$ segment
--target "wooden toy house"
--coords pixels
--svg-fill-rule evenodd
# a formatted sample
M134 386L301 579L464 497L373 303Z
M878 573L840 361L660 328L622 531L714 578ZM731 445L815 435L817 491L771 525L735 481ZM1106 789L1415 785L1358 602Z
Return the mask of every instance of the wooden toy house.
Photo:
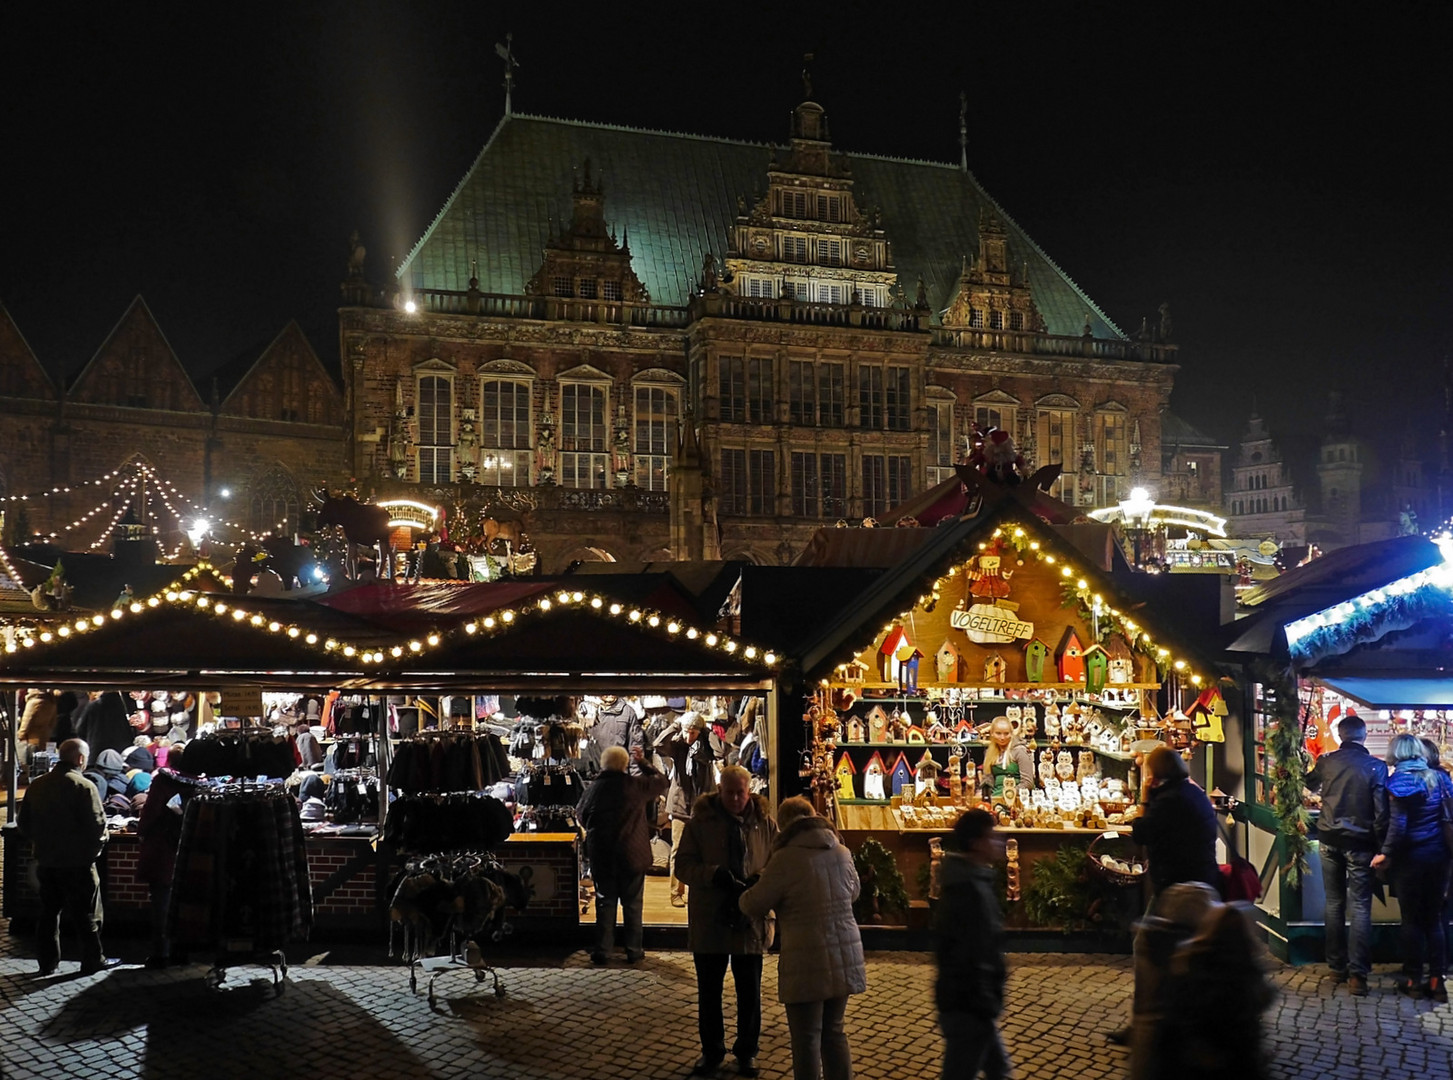
M1065 629L1059 646L1055 653L1056 665L1060 683L1083 683L1085 679L1085 670L1083 658L1084 647L1078 634L1072 625Z
M1099 693L1104 687L1108 678L1109 656L1107 651L1101 644L1092 644L1082 652L1082 660L1084 665L1086 689L1092 693Z
M1045 665L1053 653L1050 646L1040 638L1034 637L1025 644L1025 669L1027 682L1038 683L1044 680Z

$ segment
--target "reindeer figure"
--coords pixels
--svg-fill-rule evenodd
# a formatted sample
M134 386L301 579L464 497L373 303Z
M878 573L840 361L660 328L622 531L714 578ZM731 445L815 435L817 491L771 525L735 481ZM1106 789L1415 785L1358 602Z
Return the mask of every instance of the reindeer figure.
M355 546L377 548L379 575L389 576L392 553L388 510L382 507L360 502L351 496L336 498L322 491L315 491L312 496L319 506L318 527L340 526L349 544L345 562L349 577L356 580L358 576L358 561Z

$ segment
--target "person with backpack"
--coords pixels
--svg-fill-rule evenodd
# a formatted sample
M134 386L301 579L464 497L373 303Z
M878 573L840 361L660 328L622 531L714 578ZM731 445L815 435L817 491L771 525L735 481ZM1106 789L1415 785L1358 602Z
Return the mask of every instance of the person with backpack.
M1406 733L1395 736L1389 745L1388 764L1394 770L1387 783L1390 805L1388 830L1380 852L1370 861L1374 870L1389 870L1401 907L1402 974L1396 985L1397 992L1408 997L1423 996L1440 1003L1447 1001L1446 981L1447 947L1442 913L1449 882L1450 844L1445 832L1445 802L1453 805L1453 784L1445 773L1430 765L1426 748L1417 737ZM1425 966L1429 978L1423 981Z

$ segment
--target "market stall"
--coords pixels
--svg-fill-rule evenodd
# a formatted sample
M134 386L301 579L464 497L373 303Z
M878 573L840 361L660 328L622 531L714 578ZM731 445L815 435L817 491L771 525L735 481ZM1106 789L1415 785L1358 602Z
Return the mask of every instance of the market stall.
M329 751L352 746L354 757L328 774L324 808L307 837L318 930L381 925L391 871L390 795L420 801L487 796L508 804L518 830L504 847L504 865L530 882L532 900L521 924L573 925L578 918L577 846L572 799L515 798L532 774L576 795L591 771L572 764L590 753L588 709L620 703L646 717L689 702L727 720L743 699L761 702L751 710L759 786L771 788L777 656L678 614L538 580L525 586L452 583L376 587L319 601L223 596L184 584L105 617L87 619L4 654L0 676L9 686L190 692L217 701L218 715L277 738L293 736L299 722ZM119 828L107 856L108 918L141 911L145 894L132 872L127 830ZM28 898L23 841L7 830L5 913L23 916ZM467 761L491 760L478 744L490 738L500 745L499 766L492 772L444 765L447 747L468 743ZM338 822L331 796L375 780L376 809L350 799L352 821ZM425 773L392 767L424 744ZM525 729L537 743L504 751L504 739Z
M1453 652L1453 539L1410 536L1343 549L1298 568L1242 596L1244 617L1234 625L1225 656L1240 670L1244 687L1246 786L1242 794L1249 831L1249 852L1265 883L1258 914L1274 953L1295 963L1321 959L1324 940L1324 899L1317 832L1319 800L1304 788L1304 778L1316 757L1337 747L1337 723L1350 713L1360 716L1368 726L1367 749L1381 758L1394 734L1407 731L1437 742L1447 763L1453 750L1453 679L1446 671ZM1374 961L1397 957L1396 928L1401 916L1395 898L1385 894L1373 901Z
M1104 535L1077 524L1053 526L1039 513L1044 493L985 484L977 511L934 529L819 635L801 658L810 694L804 719L808 749L804 762L817 800L837 819L864 866L888 858L901 875L910 905L931 895L935 850L963 809L979 805L994 812L1011 840L1006 888L1011 926L1094 925L1143 873L1144 864L1119 833L1129 828L1139 784L1134 755L1159 740L1186 754L1196 780L1215 788L1205 744L1221 741L1225 708L1209 664L1183 641L1169 621L1126 599L1108 575L1116 554Z

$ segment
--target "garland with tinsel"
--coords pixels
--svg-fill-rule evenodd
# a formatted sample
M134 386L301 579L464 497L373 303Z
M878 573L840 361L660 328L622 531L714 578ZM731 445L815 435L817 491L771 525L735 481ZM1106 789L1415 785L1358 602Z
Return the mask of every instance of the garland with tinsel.
M1255 676L1261 684L1266 713L1265 743L1270 762L1269 775L1271 806L1285 850L1286 880L1294 888L1299 885L1309 848L1309 816L1303 804L1307 763L1295 678L1292 672L1267 663L1258 669Z
M1165 679L1169 666L1165 657L1143 643L1139 634L1125 626L1122 618L1115 616L1103 606L1097 617L1092 606L1092 595L1090 589L1080 589L1077 582L1066 580L1061 584L1061 608L1074 610L1084 626L1098 629L1095 643L1103 643L1111 633L1117 633L1129 643L1134 650L1153 662L1159 679Z
M1388 633L1410 627L1426 619L1453 616L1453 597L1443 587L1427 584L1403 595L1392 596L1379 603L1357 610L1333 623L1311 630L1289 647L1299 664L1310 665L1329 655L1341 655L1359 645L1376 641Z

